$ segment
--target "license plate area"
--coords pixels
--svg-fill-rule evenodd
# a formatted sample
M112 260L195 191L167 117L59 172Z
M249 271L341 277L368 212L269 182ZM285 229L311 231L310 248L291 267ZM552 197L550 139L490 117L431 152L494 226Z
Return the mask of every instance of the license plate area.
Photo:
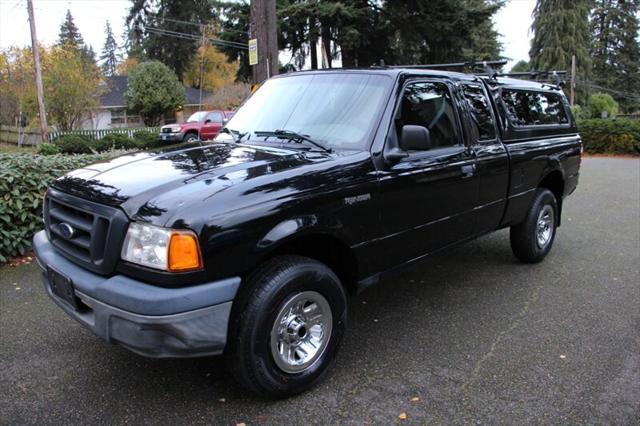
M77 310L78 308L78 299L75 294L73 284L70 278L50 267L47 268L47 274L49 283L52 293Z

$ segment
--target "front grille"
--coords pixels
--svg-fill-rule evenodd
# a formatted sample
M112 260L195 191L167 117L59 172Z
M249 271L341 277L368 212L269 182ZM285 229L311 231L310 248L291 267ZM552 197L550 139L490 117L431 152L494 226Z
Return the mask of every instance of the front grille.
M109 274L115 270L127 225L127 218L121 210L88 201L50 188L44 200L44 218L46 231L51 242L66 257L86 268L101 274Z
M172 129L170 128L162 128L162 133L171 133Z

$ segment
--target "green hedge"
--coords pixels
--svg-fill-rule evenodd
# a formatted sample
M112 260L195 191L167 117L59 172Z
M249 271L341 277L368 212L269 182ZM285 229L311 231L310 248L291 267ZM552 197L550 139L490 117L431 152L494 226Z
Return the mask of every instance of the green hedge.
M70 134L57 137L52 141L58 152L69 154L87 154L105 152L112 150L137 150L159 147L163 145L159 138L157 133L142 130L134 133L134 138L129 138L126 134L114 133L108 134L97 140L84 135L74 134ZM47 148L42 154L56 153L54 149Z
M147 149L160 147L168 145L163 141L159 138L158 133L148 131L144 130L141 130L134 133L134 139L138 147L142 149Z
M6 262L9 257L23 254L31 245L31 239L35 231L42 229L42 197L47 187L53 180L69 171L93 163L120 155L123 151L113 151L105 154L73 155L33 155L28 153L10 154L0 154L0 262Z
M595 154L615 154L640 155L640 121L627 119L588 119L588 120L578 120L578 130L582 138L585 152Z
M62 136L61 136L53 140L53 144L58 148L61 153L70 154L90 154L94 151L97 151L96 141L92 140L80 135L71 134Z

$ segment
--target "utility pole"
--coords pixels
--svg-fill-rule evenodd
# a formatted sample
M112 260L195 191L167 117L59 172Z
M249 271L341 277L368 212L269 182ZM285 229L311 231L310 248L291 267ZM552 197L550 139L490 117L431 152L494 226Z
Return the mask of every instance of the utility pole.
M278 73L279 62L278 57L277 35L276 24L276 0L252 0L250 3L250 22L251 34L250 39L257 39L258 63L253 66L253 77L254 83L260 84L265 80Z
M329 58L327 54L327 46L325 45L324 38L320 41L321 46L322 58L322 67L323 69L327 68L331 68L331 64Z
M575 55L572 56L571 67L571 72L570 93L570 105L573 106L574 104L575 99L576 81L576 59Z
M201 49L200 47L201 53L200 69L199 88L199 109L203 109L202 105L203 85L203 81L205 50L206 52L205 45L205 35L206 33L204 25L201 25L200 28L202 37L201 38Z
M48 130L44 100L41 66L40 60L39 49L37 39L35 21L32 0L27 0L27 6L29 18L33 54L34 58L34 63L36 84L40 123L42 142L44 143L48 143Z

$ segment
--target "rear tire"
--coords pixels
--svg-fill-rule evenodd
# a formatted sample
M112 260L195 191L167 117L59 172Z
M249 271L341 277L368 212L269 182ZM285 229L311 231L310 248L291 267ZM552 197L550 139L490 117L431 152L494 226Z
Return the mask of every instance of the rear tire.
M558 205L554 194L549 190L545 188L539 188L536 192L531 206L524 222L511 227L510 232L510 239L512 251L517 258L526 263L537 263L544 259L552 247L555 237L558 218Z
M333 363L344 333L347 311L346 295L338 277L325 265L315 260L299 256L282 256L270 260L260 266L249 276L233 306L225 355L229 370L241 385L262 396L281 398L302 392L320 381Z

